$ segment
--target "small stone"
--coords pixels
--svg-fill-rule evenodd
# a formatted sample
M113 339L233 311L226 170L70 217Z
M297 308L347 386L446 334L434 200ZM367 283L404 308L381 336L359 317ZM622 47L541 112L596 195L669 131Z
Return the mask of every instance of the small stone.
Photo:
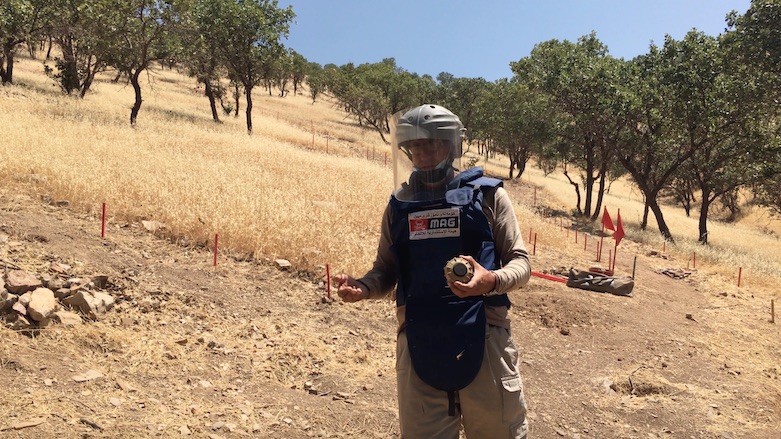
M288 260L282 259L278 259L274 261L280 269L285 271L291 269L292 265Z
M102 378L105 376L99 371L94 369L90 369L90 370L78 375L73 376L72 379L77 382L83 382L90 381L96 379Z

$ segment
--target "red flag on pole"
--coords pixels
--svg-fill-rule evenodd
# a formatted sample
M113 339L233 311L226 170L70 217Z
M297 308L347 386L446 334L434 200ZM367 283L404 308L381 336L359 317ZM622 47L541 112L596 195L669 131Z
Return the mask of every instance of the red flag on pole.
M611 230L615 231L616 230L614 226L611 218L606 207L605 206L603 213L602 220L602 224L605 229Z
M620 214L620 209L617 214L617 225L614 233L613 236L616 242L617 247L620 242L625 234Z

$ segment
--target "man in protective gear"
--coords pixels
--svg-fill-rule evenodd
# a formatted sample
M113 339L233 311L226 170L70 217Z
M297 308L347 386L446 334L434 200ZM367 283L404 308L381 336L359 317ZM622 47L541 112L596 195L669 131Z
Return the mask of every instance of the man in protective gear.
M391 133L393 148L395 189L383 215L381 235L376 258L370 271L358 279L342 274L335 276L339 296L346 302L387 296L394 288L399 326L397 342L397 381L401 436L407 439L457 439L462 426L468 439L518 439L527 437L526 405L518 364L518 354L510 333L508 292L527 284L531 272L529 260L509 197L500 180L483 176L482 168L473 168L460 173L461 148L465 130L459 118L444 107L427 104L394 115ZM444 268L454 257L461 257L471 265L472 276L468 282L447 281Z

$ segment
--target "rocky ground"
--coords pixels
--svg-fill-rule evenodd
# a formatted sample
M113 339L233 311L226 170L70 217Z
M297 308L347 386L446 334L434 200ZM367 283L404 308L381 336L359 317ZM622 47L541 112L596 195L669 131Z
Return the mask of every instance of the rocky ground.
M328 299L325 273L302 273L271 260L243 260L221 253L215 267L210 251L166 237L165 230L111 220L102 239L100 219L62 203L0 190L0 256L6 287L2 302L5 322L0 329L0 437L119 438L131 437L397 438L394 365L395 321L392 302L380 301L348 305ZM781 430L780 331L770 320L770 296L735 286L715 291L706 287L707 269L684 270L686 264L628 241L624 251L637 253L636 284L631 298L570 288L561 283L535 277L526 288L512 293L513 335L521 351L525 389L530 405L532 438L776 438ZM533 257L535 271L587 263L569 255L552 253ZM37 293L33 312L19 290L21 272L33 277L24 289L51 291ZM631 261L619 262L617 273L632 273ZM78 293L84 300L68 304L65 299Z

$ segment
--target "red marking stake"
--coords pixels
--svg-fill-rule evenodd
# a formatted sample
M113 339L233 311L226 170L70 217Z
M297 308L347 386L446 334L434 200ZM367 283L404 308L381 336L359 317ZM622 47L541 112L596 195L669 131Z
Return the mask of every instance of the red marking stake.
M217 265L218 245L218 234L215 234L214 242L213 261L213 266L215 266Z
M101 238L105 238L105 233L106 213L106 204L104 201L102 204L102 211L101 232Z
M327 298L331 300L331 283L330 268L330 264L326 264L327 280Z

